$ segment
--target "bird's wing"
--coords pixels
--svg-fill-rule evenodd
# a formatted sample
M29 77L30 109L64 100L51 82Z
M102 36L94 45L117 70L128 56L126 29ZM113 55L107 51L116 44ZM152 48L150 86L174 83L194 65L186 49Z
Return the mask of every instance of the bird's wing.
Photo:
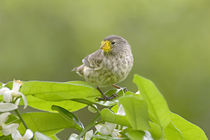
M91 68L95 69L96 70L100 69L102 66L103 57L104 57L102 52L100 51L102 50L99 50L89 55L82 60L83 64L88 67Z

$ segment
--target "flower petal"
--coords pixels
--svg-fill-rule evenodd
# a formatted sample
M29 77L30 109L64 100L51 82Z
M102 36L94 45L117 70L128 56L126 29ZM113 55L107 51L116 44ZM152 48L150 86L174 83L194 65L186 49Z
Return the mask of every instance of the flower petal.
M13 80L13 86L12 90L15 92L18 92L20 88L20 87L22 84L23 83L19 80Z
M116 127L117 125L112 123L106 122L105 121L106 128L107 126L112 133L113 131Z
M0 106L0 112L6 112L14 110L18 108L18 106L14 104L10 103L2 103L1 101Z
M73 134L72 133L68 139L69 140L78 140L77 136L78 138L78 135L74 133Z
M93 130L89 130L91 131L86 132L85 136L85 140L91 140L91 139L93 135Z
M19 93L22 97L24 104L24 109L27 107L28 103L27 104L27 100L25 96L25 95L20 92Z
M37 131L38 132L35 132L36 139L39 140L50 140L52 139L47 136Z
M18 106L21 99L22 98L18 98L15 103L17 106Z
M95 125L96 130L99 132L100 132L100 129L105 125L103 124L99 124Z
M33 137L33 132L29 129L27 129L23 137L24 139L29 140Z
M136 94L140 94L140 93L139 89L136 93Z
M16 129L15 131L11 133L12 137L13 140L21 140L22 138L22 137L19 131Z
M0 89L0 95L1 95L10 91L10 89L6 87L4 87Z
M7 136L8 135L16 132L16 131L19 126L19 124L15 123L14 123L7 125L3 125L2 127L2 131L3 135Z
M12 90L8 89L10 88L4 87L0 89L0 95L3 95L3 100L8 103L12 101L12 95L11 94Z
M112 134L112 133L108 127L105 126L100 129L100 133L103 135L108 135Z
M12 101L12 97L11 93L6 93L3 95L3 99L6 103L10 103Z
M120 130L116 129L114 129L112 133L112 137L120 137Z
M113 131L116 126L116 124L112 124L112 123L105 122L105 124L99 124L95 126L98 132L102 134L103 135L111 135Z
M8 117L11 113L10 112L7 112L0 114L0 126L1 126L7 121Z
M152 136L149 131L145 131L145 136L144 134L143 140L153 140Z

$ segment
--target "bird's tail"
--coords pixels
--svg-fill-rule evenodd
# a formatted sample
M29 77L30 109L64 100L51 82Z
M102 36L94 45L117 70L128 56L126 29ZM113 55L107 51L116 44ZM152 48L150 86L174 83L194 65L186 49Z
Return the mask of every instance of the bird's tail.
M81 65L81 66L73 68L72 71L75 71L78 75L83 76L84 65Z
M71 70L73 71L77 71L77 68L79 67L76 67Z

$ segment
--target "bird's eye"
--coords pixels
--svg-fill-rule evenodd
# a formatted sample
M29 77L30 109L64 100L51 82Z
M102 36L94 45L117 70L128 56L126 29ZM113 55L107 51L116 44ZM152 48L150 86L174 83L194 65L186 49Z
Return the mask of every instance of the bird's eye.
M114 41L110 43L112 44L112 45L116 43Z

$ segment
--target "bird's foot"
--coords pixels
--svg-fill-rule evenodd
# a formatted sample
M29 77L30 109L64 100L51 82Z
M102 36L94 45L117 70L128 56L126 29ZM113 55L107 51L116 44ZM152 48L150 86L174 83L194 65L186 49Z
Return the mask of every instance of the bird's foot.
M116 95L113 94L112 96L108 97L108 96L104 96L102 98L98 98L99 101L109 101L113 99L116 97ZM119 96L117 95L117 96ZM114 96L113 95L114 95Z
M122 87L122 89L124 93L128 91L126 87Z

